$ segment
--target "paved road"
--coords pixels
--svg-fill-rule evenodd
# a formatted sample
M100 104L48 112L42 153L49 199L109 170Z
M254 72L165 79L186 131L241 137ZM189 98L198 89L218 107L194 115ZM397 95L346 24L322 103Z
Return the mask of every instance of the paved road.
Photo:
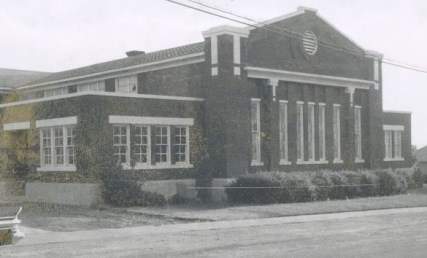
M85 236L85 240L76 241L72 237L59 243L46 243L32 244L4 247L0 247L0 257L159 257L427 257L427 208L407 209L396 212L389 211L363 212L347 214L340 214L305 216L290 218L264 219L243 221L221 222L163 226L165 227L146 227L85 232L75 232L74 236L80 234ZM61 234L57 234L58 242ZM130 236L125 236L128 231Z

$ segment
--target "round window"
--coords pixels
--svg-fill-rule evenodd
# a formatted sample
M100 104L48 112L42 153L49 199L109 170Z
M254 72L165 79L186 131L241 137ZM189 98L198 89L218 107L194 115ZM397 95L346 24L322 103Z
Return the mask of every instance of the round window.
M303 35L302 41L305 52L309 55L313 55L316 53L318 46L318 41L317 37L312 31L308 30Z

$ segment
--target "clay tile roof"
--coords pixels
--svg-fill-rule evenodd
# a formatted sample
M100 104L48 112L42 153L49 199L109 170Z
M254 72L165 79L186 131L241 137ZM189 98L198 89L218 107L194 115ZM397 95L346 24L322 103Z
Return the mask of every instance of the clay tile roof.
M124 58L101 63L91 65L74 69L50 74L50 75L37 80L31 81L33 82L26 84L29 85L40 84L45 83L77 77L103 72L107 72L111 70L120 69L153 62L192 54L199 53L204 51L204 42L200 42L191 44L159 51L137 55L132 56Z
M22 85L49 75L50 73L34 71L19 70L13 69L8 69L0 68L0 87L3 88L13 88Z

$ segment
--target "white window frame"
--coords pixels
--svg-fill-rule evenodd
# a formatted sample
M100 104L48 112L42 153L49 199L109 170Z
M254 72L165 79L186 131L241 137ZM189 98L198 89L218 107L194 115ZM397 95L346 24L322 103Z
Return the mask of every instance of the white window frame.
M280 100L279 103L279 129L280 137L279 135L280 141L280 159L279 164L282 165L288 165L290 164L289 160L288 151L288 101L284 100Z
M251 166L262 166L263 164L261 161L261 141L260 120L260 99L251 99L251 139L252 145L251 158L252 156L251 162ZM252 108L254 104L255 106L255 111L256 113L254 117L252 113L253 112ZM256 157L253 156L253 151L255 146ZM256 128L254 128L254 121L256 124ZM255 122L254 120L255 117Z
M189 143L190 139L189 138L189 127L187 126L176 126L175 125L174 130L179 129L185 129L185 142L184 144L180 143L179 144L174 141L174 146L171 147L180 146L185 146L185 153L178 153L174 151L176 150L172 150L170 151L174 153L171 154L177 156L175 155L184 154L185 156L185 157L184 161L177 161L176 157L175 160L175 164L189 164L190 160L189 161L190 156L189 147L190 146ZM172 137L177 137L176 132L175 130Z
M296 114L297 118L297 164L305 163L304 162L304 102L298 101L296 106L297 110Z
M163 126L155 126L154 131L154 135L155 139L154 147L156 162L156 166L169 165L171 165L171 138L170 140L171 133L170 126L166 126L162 125ZM166 155L166 161L157 161L157 157L158 153L156 150L156 147L159 146L163 146L165 145L166 147L166 152L158 155ZM166 144L162 142L161 144L156 142L156 139L158 136L163 137L167 136L166 137ZM156 134L156 129L158 128L166 128L166 135L162 134L162 133L159 135Z
M115 79L115 92L121 93L136 94L138 93L138 80L137 75L130 75L128 76L120 77ZM122 91L121 92L120 82L124 80L127 81L127 85L125 86L126 90ZM134 80L136 84L131 84L131 81ZM135 90L134 90L130 87L135 86Z
M326 143L325 134L326 136L325 129L325 103L319 103L319 161L326 161Z
M190 162L190 125L175 125L131 124L112 124L113 128L113 138L114 136L114 127L126 127L126 162L121 164L124 170L128 170L132 169L131 164L131 155L132 149L136 161L136 147L142 144L136 144L135 138L139 136L134 128L143 127L147 128L147 163L135 162L134 169L153 169L186 168L192 168L193 166ZM172 128L185 128L185 135L186 139L185 144L185 161L177 161L172 165L172 155L176 155L174 148L175 144L172 144L172 137L176 137L175 132L172 132ZM153 165L152 158L156 158L156 138L153 142L151 135L156 137L155 128L159 128L163 127L167 129L166 142L166 162L155 162ZM135 135L131 135L131 131L135 131ZM113 148L115 145L113 140L113 142Z
M146 148L146 162L137 161L136 164L137 168L139 166L150 166L151 164L151 126L145 125L135 125L135 132L134 139L145 137L147 138L147 142L146 144L140 143L136 143L135 141L134 145L135 151L134 149L135 160L138 160L137 156L141 157L141 153L137 153L137 151L136 150L138 146L145 146ZM146 135L138 134L141 132L139 128L146 128Z
M91 82L83 84L78 85L77 87L77 91L79 92L90 91L105 92L105 81L94 81L96 82Z
M385 156L384 161L404 161L404 158L402 156L402 133L404 130L404 126L400 125L383 125L384 135L385 144L384 145L384 154Z
M126 148L126 152L125 156L126 160L123 164L123 161L121 164L123 167L130 166L130 159L131 161L130 154L130 125L126 124L116 124L114 125L113 126L113 150L115 146L116 147L125 146ZM117 135L114 132L116 127L122 127L126 128L126 142L125 144L119 143L121 144L115 144L114 141L114 137L117 136L122 136L121 134ZM117 153L113 151L113 156L115 157L120 155L122 153Z
M356 105L354 109L355 135L355 161L356 163L360 162L364 162L364 161L362 157L362 129L361 125L362 121L362 111L361 113L362 107Z
M68 86L63 87L50 89L48 89L44 90L44 96L45 98L50 97L58 96L68 94Z
M340 109L341 105L339 104L333 104L333 135L334 157L333 162L336 163L343 163L343 161L341 158L341 114Z
M71 145L68 145L68 129L72 128L74 132L75 132L75 125L66 125L62 126L40 127L40 166L36 171L76 171L75 150L75 144ZM62 130L62 144L63 164L57 164L56 160L57 156L56 154L55 133L56 128ZM49 139L50 141L50 145L48 148L50 151L50 163L48 164L44 162L45 155L43 142L44 139L43 134L44 130L50 133ZM69 147L73 148L74 163L70 165L70 156ZM73 134L73 141L75 141L75 133Z
M308 161L315 161L315 150L316 146L315 141L315 118L314 120L315 114L315 103L309 102L308 105L308 153Z

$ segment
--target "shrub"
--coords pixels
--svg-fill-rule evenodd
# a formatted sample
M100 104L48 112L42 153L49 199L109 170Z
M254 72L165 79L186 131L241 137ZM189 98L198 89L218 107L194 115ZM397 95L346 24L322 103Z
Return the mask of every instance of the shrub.
M166 204L166 200L164 196L159 194L145 191L141 191L141 186L137 178L133 175L124 171L119 167L114 167L105 175L103 175L102 179L104 188L103 193L104 198L107 203L118 206L122 207L141 206L161 206Z
M361 171L360 174L360 184L363 186L360 186L360 197L371 197L379 195L379 180L377 175L369 171Z
M381 196L394 195L399 193L399 184L400 184L399 180L396 175L396 174L391 173L393 172L389 170L385 170L381 171L378 171L374 172L378 177L378 183L379 185L378 190L378 194Z
M277 179L282 187L282 192L278 202L286 202L284 203L293 202L305 202L312 201L315 197L316 193L315 192L315 187L312 183L310 179L310 174L302 172L298 173L274 172L270 175Z
M226 188L227 197L230 202L238 203L253 204L263 204L276 203L280 202L283 194L279 182L276 178L269 176L254 174L256 175L249 175L240 177L234 182L227 186L231 188Z

